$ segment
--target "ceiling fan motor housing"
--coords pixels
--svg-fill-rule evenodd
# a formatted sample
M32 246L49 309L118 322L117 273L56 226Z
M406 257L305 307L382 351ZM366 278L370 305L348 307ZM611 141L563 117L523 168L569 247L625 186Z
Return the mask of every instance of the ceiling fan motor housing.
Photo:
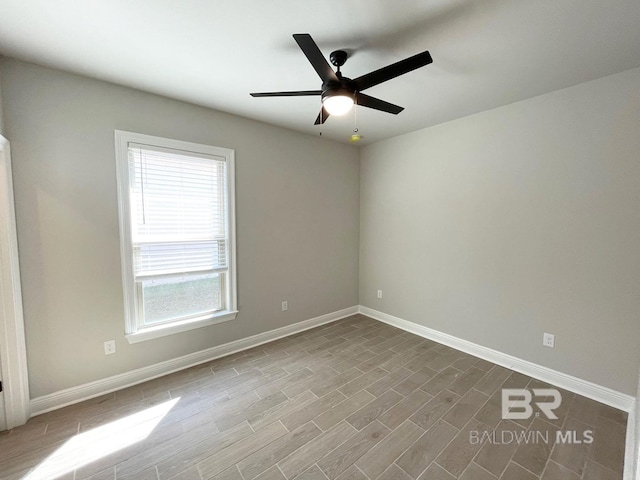
M341 77L339 82L332 82L332 81L323 83L322 88L322 92L321 96L323 101L327 98L333 96L345 96L350 97L355 100L356 87L354 83L351 79L345 77Z
M323 82L322 89L322 100L331 96L346 96L355 100L356 85L354 81L346 77L343 77L340 71L340 67L344 65L348 57L347 51L341 50L337 50L330 53L330 61L337 69L336 75L339 81L337 82L330 80Z
M342 50L337 50L330 53L330 60L333 65L339 68L343 65L344 65L348 57L348 55L346 51Z

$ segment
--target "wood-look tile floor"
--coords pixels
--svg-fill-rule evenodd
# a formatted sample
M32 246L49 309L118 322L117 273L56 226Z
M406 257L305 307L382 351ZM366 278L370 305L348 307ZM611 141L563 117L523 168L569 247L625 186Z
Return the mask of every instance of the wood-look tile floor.
M621 479L626 421L625 413L563 390L561 406L555 411L559 418L550 422L543 414L530 420L501 420L501 388L551 388L542 382L357 314L346 319L108 395L33 418L25 426L0 434L0 479L113 479L320 480L598 480ZM567 444L555 441L556 430L576 432L577 438L584 439L584 431L592 431L592 444ZM508 442L517 433L541 440L548 434L549 442ZM472 436L489 431L494 441L472 442Z

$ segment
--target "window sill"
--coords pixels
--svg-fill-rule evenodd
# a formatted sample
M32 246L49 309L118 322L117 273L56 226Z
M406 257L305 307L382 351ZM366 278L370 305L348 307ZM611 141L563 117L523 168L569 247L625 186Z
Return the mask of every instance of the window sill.
M187 320L153 327L141 328L137 332L126 335L127 341L132 344L154 339L204 327L232 320L236 318L238 311L223 311L211 316Z

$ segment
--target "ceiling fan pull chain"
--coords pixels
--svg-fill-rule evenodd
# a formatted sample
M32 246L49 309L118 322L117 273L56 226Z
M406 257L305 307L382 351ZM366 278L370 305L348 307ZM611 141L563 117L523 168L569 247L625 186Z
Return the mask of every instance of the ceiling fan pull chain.
M357 105L358 107L357 100L357 93L355 94L354 111L354 126L353 133L350 138L350 143L354 143L360 141L362 137L358 132L359 132L359 130L357 126Z
M357 108L358 104L357 102L358 100L357 91L354 95L354 133L356 133L358 132L357 123Z

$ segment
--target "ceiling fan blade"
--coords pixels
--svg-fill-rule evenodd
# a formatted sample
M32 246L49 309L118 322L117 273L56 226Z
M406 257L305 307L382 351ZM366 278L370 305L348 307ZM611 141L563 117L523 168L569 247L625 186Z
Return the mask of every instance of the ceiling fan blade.
M270 97L303 96L312 96L321 95L321 90L311 90L309 91L295 91L273 92L251 93L249 94L253 97Z
M404 110L404 107L399 106L379 99L359 92L356 95L356 103L358 106L362 106L386 112L388 113L397 114Z
M318 74L324 83L331 81L338 82L340 81L315 42L309 34L294 34L293 36L303 52Z
M330 115L323 106L314 123L314 125L324 124Z
M361 91L389 80L431 63L433 62L430 52L426 51L413 56L382 68L359 77L354 80L358 91Z

